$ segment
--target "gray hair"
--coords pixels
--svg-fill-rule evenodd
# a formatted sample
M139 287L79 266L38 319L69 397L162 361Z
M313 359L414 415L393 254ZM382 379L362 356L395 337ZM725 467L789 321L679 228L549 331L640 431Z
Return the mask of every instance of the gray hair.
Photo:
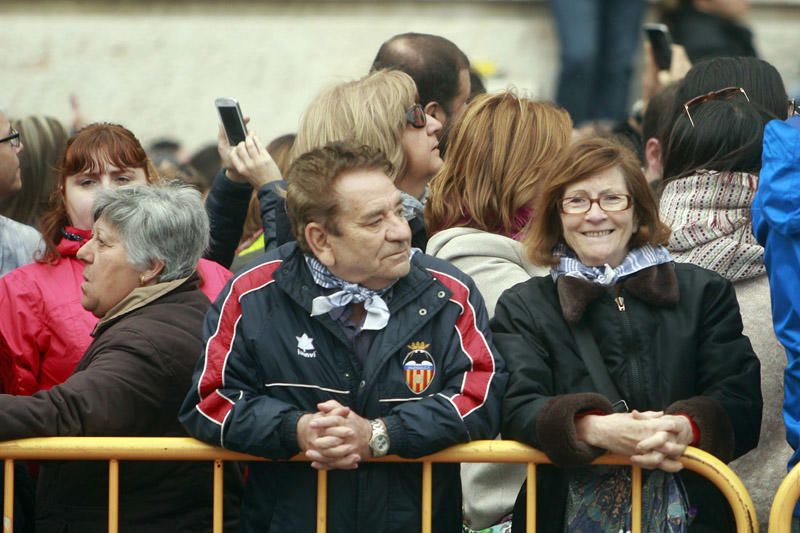
M201 256L208 246L209 238L209 223L199 192L192 187L175 183L166 185L122 187L101 192L95 200L93 211L94 221L102 218L114 227L127 251L128 260L135 269L142 271L152 267L155 261L162 260L165 266L157 279L159 283L187 277L194 271Z

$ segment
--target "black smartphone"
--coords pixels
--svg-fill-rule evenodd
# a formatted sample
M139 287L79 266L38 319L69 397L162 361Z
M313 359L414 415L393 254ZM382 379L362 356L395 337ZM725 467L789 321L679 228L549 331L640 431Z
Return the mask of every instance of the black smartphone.
M643 26L644 31L651 45L656 64L660 70L669 70L672 59L672 40L667 26L663 24L649 23Z
M247 131L238 101L234 99L222 97L215 100L215 105L217 109L230 146L233 147L246 139Z

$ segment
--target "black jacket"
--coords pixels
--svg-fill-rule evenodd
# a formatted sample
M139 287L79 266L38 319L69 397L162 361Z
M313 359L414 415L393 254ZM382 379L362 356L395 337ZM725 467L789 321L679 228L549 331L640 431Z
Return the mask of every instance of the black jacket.
M203 317L210 301L198 288L198 277L193 277L149 303L99 324L94 333L94 339L71 376L63 383L30 396L0 395L0 439L53 436L111 436L168 437L187 436L177 419L178 408L190 384L192 371L202 348L201 334ZM165 533L211 531L212 462L123 461L120 466L120 532L148 531ZM108 462L51 461L43 464L38 480L36 532L107 531ZM230 508L226 510L226 518L234 528L238 514L236 504L241 487L232 478L226 491Z
M296 433L297 421L304 413L316 411L319 403L333 398L366 419L383 418L390 438L389 453L411 458L426 455L458 443L495 437L499 425L500 403L507 378L503 362L492 346L484 303L472 280L446 262L418 253L413 256L409 274L397 281L388 304L392 316L385 328L376 333L363 366L339 323L326 314L310 317L312 299L324 293L311 277L302 254L293 242L268 253L262 262L234 278L209 311L204 330L209 343L179 416L191 434L202 440L242 452L275 459L287 458L299 452ZM417 531L420 524L421 464L367 463L351 471L330 471L328 479L328 530L381 533ZM251 464L242 509L243 531L296 532L314 531L316 473L307 463L264 462ZM460 532L461 512L458 464L434 465L434 532ZM411 361L426 360L430 368L424 389L415 388Z
M762 410L759 363L747 338L742 335L742 322L732 284L716 274L693 265L669 263L637 272L609 290L576 278L562 277L556 286L551 277L534 278L503 293L498 303L492 325L496 343L510 369L509 383L503 407L503 435L541 449L557 466L583 466L604 452L575 439L574 417L579 412L595 409L611 413L611 406L606 398L598 394L573 340L567 321L587 323L612 378L631 409L654 410L688 414L700 430L699 447L727 462L757 446ZM546 531L561 530L565 484L557 469L544 467L539 486L539 522ZM725 504L707 482L684 473L691 504L698 509L696 525L708 521L724 531ZM624 310L613 300L618 295L623 298Z
M700 11L690 7L680 9L670 15L667 20L675 43L684 46L688 57L692 63L715 57L757 56L753 43L752 32L745 26L737 22L713 14Z

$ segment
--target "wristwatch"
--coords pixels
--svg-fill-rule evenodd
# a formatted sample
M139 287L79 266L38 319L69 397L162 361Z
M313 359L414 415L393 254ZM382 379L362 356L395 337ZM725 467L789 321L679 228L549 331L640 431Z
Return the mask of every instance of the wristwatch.
M384 422L380 419L369 420L372 430L371 436L369 440L369 447L373 457L381 457L387 455L389 448L389 436Z

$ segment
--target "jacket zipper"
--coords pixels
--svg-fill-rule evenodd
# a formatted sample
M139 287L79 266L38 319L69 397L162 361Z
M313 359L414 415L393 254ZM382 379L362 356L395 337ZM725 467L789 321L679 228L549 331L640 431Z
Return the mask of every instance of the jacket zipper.
M637 405L643 406L644 395L641 389L641 375L640 362L637 356L632 356L629 361L630 367L631 390L632 400ZM618 286L616 290L616 296L614 300L621 314L623 325L624 337L626 345L632 347L633 343L633 330L629 314L625 305L624 298L621 293L622 289Z

